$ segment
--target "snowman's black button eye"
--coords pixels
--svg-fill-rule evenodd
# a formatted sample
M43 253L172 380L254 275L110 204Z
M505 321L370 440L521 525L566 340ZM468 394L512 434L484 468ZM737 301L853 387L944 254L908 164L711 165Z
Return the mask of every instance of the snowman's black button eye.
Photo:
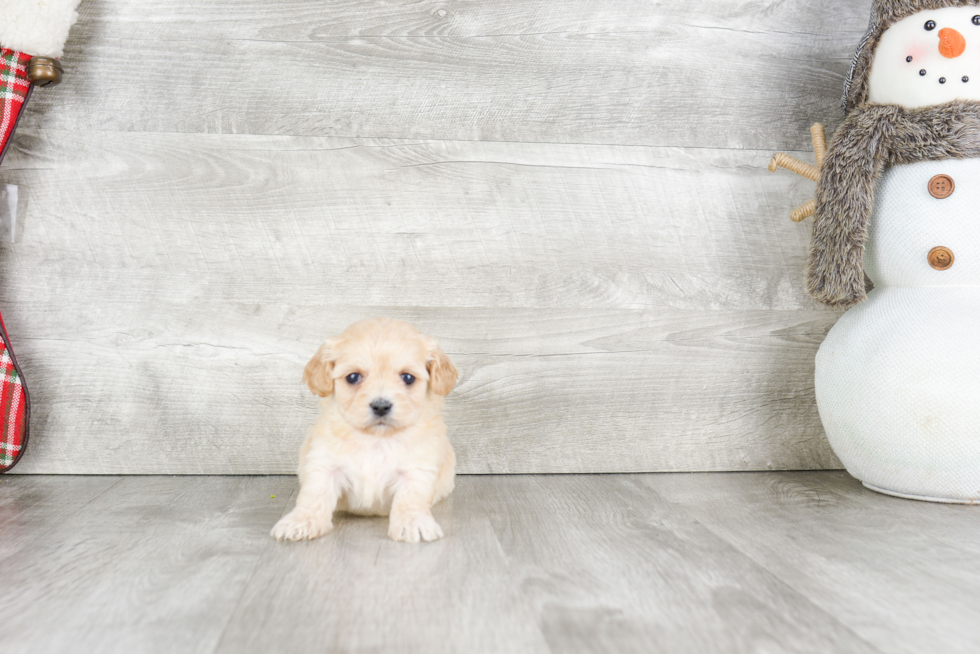
M927 73L928 72L924 69L923 69L919 71L920 76L925 76Z
M980 15L975 15L972 19L973 24L976 25L980 26Z
M930 20L925 23L925 30L930 31L934 30L936 28L936 24L934 20Z
M908 56L906 60L907 62L911 62L913 61L913 57L912 56Z
M941 84L945 84L947 80L946 79L945 77L941 77L939 80L940 85Z

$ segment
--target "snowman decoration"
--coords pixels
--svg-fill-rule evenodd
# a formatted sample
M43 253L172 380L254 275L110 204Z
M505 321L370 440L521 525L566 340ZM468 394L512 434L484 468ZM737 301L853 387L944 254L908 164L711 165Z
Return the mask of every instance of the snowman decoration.
M807 278L808 291L824 304L848 309L825 339L816 357L815 389L819 412L831 445L850 473L873 490L906 498L957 503L980 503L980 0L875 0L870 30L857 51L841 104L846 118L825 150L815 134L818 169L778 154L769 169L781 164L818 181L815 201L794 213L794 220L813 213L814 219ZM866 294L866 276L874 285Z

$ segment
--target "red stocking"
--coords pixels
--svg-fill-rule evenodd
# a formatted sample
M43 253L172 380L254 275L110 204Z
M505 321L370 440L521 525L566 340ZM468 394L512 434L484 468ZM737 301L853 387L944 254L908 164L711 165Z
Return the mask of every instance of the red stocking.
M7 150L20 115L29 98L32 86L28 78L28 65L31 59L30 55L3 48L0 52L0 163Z
M29 396L0 315L0 473L14 466L24 453L28 439ZM27 76L27 67L31 56L7 49L0 49L0 163L9 146L17 122L30 94L32 86Z

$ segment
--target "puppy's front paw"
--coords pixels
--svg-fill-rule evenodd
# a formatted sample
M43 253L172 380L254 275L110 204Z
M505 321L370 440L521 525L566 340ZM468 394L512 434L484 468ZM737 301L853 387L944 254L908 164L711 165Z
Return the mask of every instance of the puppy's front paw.
M399 518L391 517L388 534L391 540L414 543L421 541L432 541L442 538L444 534L441 528L431 515L425 514L413 514Z
M314 539L327 533L333 529L332 521L319 519L307 511L295 509L279 520L272 530L271 535L278 540L296 541L301 540Z

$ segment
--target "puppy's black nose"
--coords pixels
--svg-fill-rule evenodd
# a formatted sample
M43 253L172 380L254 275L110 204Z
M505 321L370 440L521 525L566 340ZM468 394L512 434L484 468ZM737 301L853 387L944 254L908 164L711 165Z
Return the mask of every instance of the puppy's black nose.
M393 405L390 401L382 398L377 398L369 404L374 414L379 417L382 417L388 414L391 410Z

